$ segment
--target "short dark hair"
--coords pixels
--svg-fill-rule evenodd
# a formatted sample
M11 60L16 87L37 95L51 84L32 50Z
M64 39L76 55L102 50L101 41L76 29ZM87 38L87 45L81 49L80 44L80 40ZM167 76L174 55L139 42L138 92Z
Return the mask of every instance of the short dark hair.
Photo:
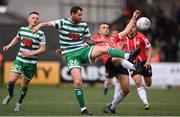
M70 11L70 14L75 13L76 14L78 10L83 11L83 9L79 6L73 6Z
M29 13L29 16L33 14L39 15L39 13L35 11L33 11Z
M106 22L103 22L99 24L98 27L99 27L103 24L105 24L109 26L110 25Z

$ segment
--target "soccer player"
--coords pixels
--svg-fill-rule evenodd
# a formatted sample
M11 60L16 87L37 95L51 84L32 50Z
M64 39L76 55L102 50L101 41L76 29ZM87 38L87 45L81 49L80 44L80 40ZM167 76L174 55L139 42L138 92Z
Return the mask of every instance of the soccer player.
M96 46L92 46L84 47L84 40L87 39L89 40L90 36L90 34L88 26L86 22L82 21L81 22L83 15L83 10L81 7L77 6L73 6L70 11L70 16L69 18L65 18L58 20L41 23L35 27L34 28L34 32L38 31L40 28L47 27L54 27L58 30L60 47L62 54L65 58L73 80L74 84L74 90L81 109L81 114L84 115L92 115L92 113L90 113L85 105L84 97L82 87L81 66L81 64L90 62L91 64L94 60L94 59L106 53L112 56L117 57L128 59L130 56L130 54L127 54L122 51L108 47L104 46L105 47ZM135 13L133 17L133 21L134 20L138 17L140 13L139 11L135 11ZM94 41L89 41L85 44L91 45L94 44Z
M121 58L112 57L109 55L105 54L101 56L101 58L96 59L97 61L101 60L105 65L106 71L106 78L104 83L105 89L105 93L107 93L107 84L112 78L116 77L117 81L115 83L115 89L114 98L111 104L107 104L104 109L105 114L106 113L110 112L114 114L116 112L114 107L122 101L126 96L129 92L130 84L129 78L129 74L127 69L127 65L129 66L133 66L130 62L130 64L127 64L126 60L125 60ZM117 40L110 36L109 35L109 25L106 23L101 23L99 27L99 34L97 34L92 36L91 39L95 40L95 41L101 38L102 39L102 43L99 43L95 45L97 46L106 46L114 48L118 48L117 45ZM127 25L127 27L121 32L117 34L118 36L122 37L128 34L133 26L133 25L135 22L131 24L131 23ZM135 70L131 67L131 68L129 67L130 69ZM139 48L139 52L136 54L139 54L140 50ZM139 66L135 67L138 68Z
M124 43L124 48L123 50L130 53L136 49L137 48L141 48L140 54L136 57L135 61L140 61L141 63L142 70L140 71L132 71L131 69L131 75L136 85L138 94L144 105L144 109L148 110L150 107L147 96L146 91L143 85L142 79L142 75L143 76L146 86L150 87L152 83L152 78L151 80L152 75L152 71L150 63L152 55L153 50L150 43L147 38L146 36L139 32L137 32L137 28L135 24L134 24L131 30L128 34L129 35L123 36L125 37L120 38L117 36L116 35L117 40L123 41L119 43ZM147 50L147 54L146 52Z
M14 94L13 93L15 83L20 76L22 74L23 74L23 78L21 84L20 92L20 96L16 104L14 111L20 111L22 106L23 99L25 98L28 88L28 86L31 80L35 74L36 72L36 64L38 59L38 55L46 50L46 42L44 33L41 31L40 30L33 34L31 29L39 23L39 13L34 11L32 12L30 12L28 18L29 25L25 27L21 27L18 32L17 36L15 36L9 44L3 47L3 51L7 51L19 41L20 41L20 50L17 55L9 77L8 86L7 84L8 94L4 99L2 103L5 105L11 100Z
M134 65L128 61L124 59L120 58L114 58L116 57L111 58L111 56L106 54L105 54L100 57L96 59L96 62L98 62L102 61L103 64L105 64L106 72L106 78L104 82L104 95L106 95L108 90L108 86L111 82L113 77L118 75L114 75L116 74L124 74L121 69L122 67L124 71L128 71L123 68L135 70L135 65ZM99 34L96 34L91 37L91 39L95 41L101 39L102 39L102 43L97 43L96 46L105 46L113 48L117 48L118 49L117 45L117 41L112 37L109 34L109 25L106 23L101 23L99 26ZM124 31L120 32L121 36L126 36L124 35L128 34L128 29L130 32L130 30L133 25L128 25L125 29ZM109 73L109 70L113 72L114 73ZM124 75L128 75L128 73L129 72L126 72L127 74ZM118 69L115 69L114 68L114 67L116 68ZM118 81L117 81L118 83L120 82ZM111 69L110 67L111 65ZM110 70L112 69L114 70ZM138 53L137 54L138 56ZM114 64L116 65L113 65ZM117 66L119 67L116 67ZM127 77L128 79L128 76Z

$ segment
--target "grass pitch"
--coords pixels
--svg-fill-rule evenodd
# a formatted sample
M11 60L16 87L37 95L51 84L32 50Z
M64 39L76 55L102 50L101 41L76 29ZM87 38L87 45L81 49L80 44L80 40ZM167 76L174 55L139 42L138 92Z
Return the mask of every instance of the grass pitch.
M112 115L112 114L103 113L102 110L106 103L112 101L113 92L113 88L110 89L107 96L103 96L103 84L99 84L92 87L93 86L84 85L84 92L87 108L92 112L94 116L180 116L180 88L175 88L167 90L155 89L149 89L147 90L149 97L151 106L151 110L144 110L143 105L138 96L135 88L131 88L130 92L123 102L117 106L117 111L116 109L117 114ZM78 103L75 96L72 84L63 84L59 87L51 86L36 86L32 85L30 86L26 97L23 104L23 108L21 112L14 112L15 105L19 95L19 86L16 86L14 91L15 95L9 104L5 106L0 103L0 116L77 116L81 115L80 112ZM1 103L3 98L7 95L6 89L5 87L0 89L0 97Z

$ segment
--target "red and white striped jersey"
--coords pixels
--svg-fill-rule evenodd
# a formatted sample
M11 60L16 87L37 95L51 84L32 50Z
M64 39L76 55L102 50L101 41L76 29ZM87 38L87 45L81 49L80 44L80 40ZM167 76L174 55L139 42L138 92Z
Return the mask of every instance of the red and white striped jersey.
M126 53L130 53L135 50L135 49L139 47L141 48L141 52L140 53L136 58L135 60L143 61L147 60L147 56L146 51L147 48L151 47L151 45L149 41L146 36L139 32L137 32L135 36L131 38L127 36L121 37L120 34L119 34L114 37L116 39L114 40L119 40L118 44L116 45L118 46L122 46L123 43L124 45L124 49L123 49Z

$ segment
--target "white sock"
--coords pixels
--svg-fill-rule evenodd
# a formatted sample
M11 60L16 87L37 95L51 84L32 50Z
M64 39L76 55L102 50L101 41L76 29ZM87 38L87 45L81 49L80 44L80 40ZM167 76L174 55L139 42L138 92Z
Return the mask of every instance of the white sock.
M85 110L86 109L88 108L84 107L82 109L81 107L81 112Z
M121 86L120 83L118 81L115 82L115 84L114 84L114 98L118 96L120 91L121 91ZM117 80L117 79L116 79Z
M124 68L132 70L135 70L135 68L133 64L125 59L123 59L122 62L122 64L121 64Z
M147 97L147 95L144 87L139 87L141 88L137 88L137 91L140 98L144 104L148 104Z
M125 53L124 56L125 59L129 59L130 54L129 53Z
M119 92L115 98L113 100L111 104L112 104L111 109L115 109L116 105L120 103L124 98L125 97L124 94L120 93L123 91Z

